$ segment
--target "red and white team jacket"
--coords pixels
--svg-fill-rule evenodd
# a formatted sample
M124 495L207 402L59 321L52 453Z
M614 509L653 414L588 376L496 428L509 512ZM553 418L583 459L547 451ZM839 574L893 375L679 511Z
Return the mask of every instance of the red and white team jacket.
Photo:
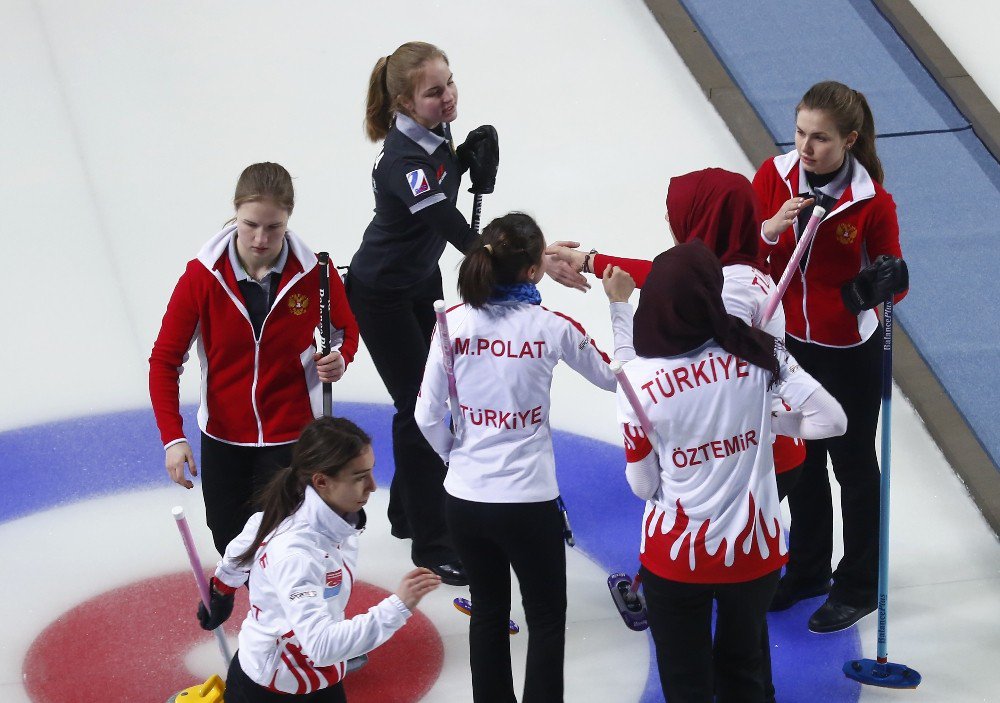
M290 249L274 304L264 321L259 342L256 338L228 256L228 244L235 235L236 224L217 233L188 264L171 297L150 358L150 396L164 447L185 439L179 410L178 381L191 345L195 342L201 366L201 400L198 416L199 428L209 436L233 444L257 446L287 443L297 439L303 427L322 412L322 389L313 359L316 350L314 338L320 323L319 268L315 254L290 230L285 237ZM352 314L339 276L330 262L331 338L349 365L358 347L358 326Z
M442 361L443 354L437 328L434 334L414 417L431 446L450 464L443 486L450 495L467 501L503 503L552 501L559 495L549 421L551 381L554 367L561 359L596 386L611 391L617 386L606 355L598 349L582 327L571 318L536 305L518 303L510 304L490 304L479 310L462 304L446 313L455 357L454 371L461 410L462 440L453 446L454 438L445 420L449 410L448 382Z
M901 256L896 208L891 195L879 184L873 181L862 165L855 160L851 181L833 209L828 212L818 229L810 251L804 258L805 268L792 277L783 301L787 333L798 340L833 347L851 347L866 341L878 327L878 315L871 310L854 315L843 304L840 291L843 284L850 280L863 268L882 254ZM797 150L767 160L756 173L753 182L761 207L761 215L769 219L788 199L807 189ZM799 226L795 223L780 235L770 252L771 275L778 281L794 251ZM770 248L772 243L761 237L765 246ZM895 297L896 302L905 296L905 292Z
M250 608L240 629L238 658L242 670L256 683L278 693L305 694L334 685L345 677L347 659L366 654L386 641L403 626L412 613L394 593L364 613L345 620L345 611L354 583L360 530L329 508L310 485L301 506L274 531L257 551L249 567L239 567L234 559L253 543L263 512L252 515L241 534L229 544L214 574L218 580L235 590L249 580Z
M641 562L650 571L669 580L694 583L733 583L756 579L781 567L787 559L770 448L772 402L775 394L800 408L820 385L782 350L779 381L768 391L769 373L729 353L711 341L690 354L667 358L636 358L626 364L625 370L656 432L655 452L622 391L618 395L619 420L623 423L628 474L643 476L650 489L642 525Z
M751 326L764 331L780 340L785 337L785 320L782 306L778 305L770 320L762 326L763 314L769 301L776 293L776 285L770 276L749 265L740 263L722 266L724 281L722 295L724 306L728 313L738 317ZM778 434L773 440L775 473L782 473L797 468L805 461L806 448L803 440ZM601 278L606 266L617 266L631 275L640 289L649 275L652 262L647 260L629 259L598 254L594 258L594 275ZM616 357L623 362L634 358L634 350L631 346L631 332L625 340L616 335ZM792 409L777 400L773 412L787 412ZM615 304L612 308L613 321L621 318L615 314ZM619 349L626 350L624 354L619 353ZM627 313L631 316L631 305Z

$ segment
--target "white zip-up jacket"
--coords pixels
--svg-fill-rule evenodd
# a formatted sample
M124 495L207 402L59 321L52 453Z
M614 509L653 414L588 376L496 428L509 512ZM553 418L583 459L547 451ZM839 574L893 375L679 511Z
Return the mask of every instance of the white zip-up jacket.
M301 506L276 529L258 549L249 567L239 567L234 559L252 543L264 513L255 513L248 521L242 533L229 544L215 574L218 580L234 589L249 581L250 607L239 634L239 664L250 679L274 692L303 695L335 684L346 676L346 660L367 653L387 641L410 618L411 612L394 593L364 613L345 620L345 609L352 591L358 551L358 536L363 528L363 513L357 513L357 526L346 521L326 505L310 485Z
M453 308L446 315L455 357L454 372L461 411L462 436L457 444L448 426L449 401L448 382L442 361L443 354L437 328L434 334L414 417L432 447L450 464L444 485L448 494L464 500L497 503L523 503L553 500L559 495L549 422L551 381L554 367L561 359L596 386L612 392L617 385L606 355L599 350L579 323L562 314L529 303L497 303L478 309L464 305Z

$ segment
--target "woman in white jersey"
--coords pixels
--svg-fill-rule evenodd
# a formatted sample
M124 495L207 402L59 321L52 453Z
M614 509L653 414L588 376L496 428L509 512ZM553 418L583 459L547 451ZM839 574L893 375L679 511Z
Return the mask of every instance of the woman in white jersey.
M644 434L631 407L620 392L618 405L626 443L626 476L634 493L647 501L642 530L641 571L663 692L668 701L764 702L761 635L765 614L786 557L769 437L772 431L799 437L826 437L843 433L846 422L841 408L816 381L800 369L775 338L726 313L722 299L723 273L717 257L699 240L675 246L655 259L641 293L634 320L635 357L625 368L657 435L651 440ZM775 394L800 411L779 415L772 424L771 406ZM608 292L612 302L626 300L628 291ZM711 630L713 600L718 610L714 638ZM627 340L616 339L616 347L627 347ZM701 216L711 216L711 206Z
M365 525L364 506L375 485L372 473L374 458L369 435L347 419L323 417L307 425L293 450L291 465L277 473L261 494L262 511L250 517L242 533L229 544L211 582L211 614L200 604L198 616L203 629L215 629L231 615L235 590L248 582L250 607L239 634L239 650L229 666L225 696L227 703L259 703L303 701L342 703L346 700L342 684L348 660L368 652L385 642L404 625L421 598L440 584L441 578L425 568L409 572L395 592L362 614L347 619L344 612L353 589L358 552L358 537Z
M566 560L549 421L551 379L555 365L562 359L593 384L610 391L616 386L605 355L598 349L580 325L568 317L542 308L536 284L543 275L544 236L532 218L524 214L512 213L492 221L483 232L482 241L468 253L459 270L459 291L465 303L446 313L455 356L454 370L461 412L461 440L456 442L447 422L449 395L439 339L432 343L415 417L432 447L450 464L445 480L447 521L457 550L468 573L473 608L470 626L470 654L474 701L516 701L511 673L508 626L511 598L510 568L519 578L529 639L523 703L562 701L566 611Z
M709 168L670 178L665 216L675 241L681 243L697 239L702 241L715 253L723 267L724 281L722 296L727 312L779 339L785 339L785 322L783 308L779 305L769 320L765 321L762 316L769 301L776 293L776 287L769 273L767 258L759 239L760 218L751 184L743 175L717 168ZM557 242L547 248L546 254L568 265L572 271L592 274L600 279L610 267L618 267L631 276L637 287L642 287L651 267L651 261L601 254L595 249L588 252L580 251L576 242ZM773 446L779 497L784 498L796 483L806 454L804 441L778 435ZM712 217L699 218L695 215L711 203ZM558 281L571 286L574 279L558 277ZM785 410L779 402L775 410Z
M779 339L785 339L785 320L783 310L779 304L769 320L763 320L764 310L777 291L759 238L760 219L755 194L749 181L743 175L717 168L709 168L670 178L668 187L666 219L676 244L699 239L705 243L721 261L724 279L722 298L727 312ZM589 272L600 278L612 267L618 267L633 278L636 286L642 287L651 268L652 261L600 254L596 250L586 253L572 246L573 242L563 242L550 246L546 253L564 262L574 271ZM805 456L805 443L801 439L780 435L774 437L772 448L779 500L787 496L798 479ZM764 658L763 673L768 702L775 697L771 681L770 646L765 622L762 640ZM792 409L777 398L774 412L788 412Z

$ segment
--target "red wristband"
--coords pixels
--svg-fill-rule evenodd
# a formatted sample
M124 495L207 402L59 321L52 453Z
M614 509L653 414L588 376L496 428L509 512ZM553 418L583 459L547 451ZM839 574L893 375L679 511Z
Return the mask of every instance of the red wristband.
M228 596L234 594L238 589L238 588L230 586L213 576L210 582L210 587L222 596Z

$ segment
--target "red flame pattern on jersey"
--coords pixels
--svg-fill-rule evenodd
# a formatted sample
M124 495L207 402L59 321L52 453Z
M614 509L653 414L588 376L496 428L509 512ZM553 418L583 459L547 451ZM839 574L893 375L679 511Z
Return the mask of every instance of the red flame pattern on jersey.
M641 427L635 427L627 423L623 423L624 444L627 463L635 463L640 461L650 454L652 450L652 446L648 438Z
M680 499L675 502L676 510L673 523L667 528L668 512L654 503L648 502L643 522L643 539L640 560L644 567L660 577L680 582L697 583L732 583L753 580L779 568L788 561L779 519L768 520L758 508L752 492L748 496L747 517L739 534L719 537L714 549L709 534L713 526L713 520L692 520L686 513Z

